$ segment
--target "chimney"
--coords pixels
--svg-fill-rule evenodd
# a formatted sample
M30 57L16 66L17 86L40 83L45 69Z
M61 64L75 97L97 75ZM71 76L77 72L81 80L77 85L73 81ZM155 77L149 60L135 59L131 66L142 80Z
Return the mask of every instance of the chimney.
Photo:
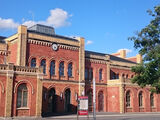
M120 57L122 58L126 58L126 50L122 49L121 51L120 49Z

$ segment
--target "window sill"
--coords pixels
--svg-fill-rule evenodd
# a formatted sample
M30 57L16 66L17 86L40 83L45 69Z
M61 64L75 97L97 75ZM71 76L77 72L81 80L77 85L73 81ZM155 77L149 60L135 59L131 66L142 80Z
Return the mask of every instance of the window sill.
M128 109L132 109L132 107L125 107Z
M65 76L60 76L61 78L65 78Z
M68 78L75 78L72 76L68 76Z
M19 110L29 110L29 108L27 107L22 107L18 108L15 109Z
M153 109L157 108L155 106L151 106L152 110Z
M138 108L143 109L145 108L142 106Z
M56 77L56 75L49 75L52 77Z

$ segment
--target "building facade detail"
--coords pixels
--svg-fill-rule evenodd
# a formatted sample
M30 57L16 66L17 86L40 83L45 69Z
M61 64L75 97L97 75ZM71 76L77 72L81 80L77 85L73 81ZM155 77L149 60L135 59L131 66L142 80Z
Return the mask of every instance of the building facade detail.
M71 38L55 34L54 28L42 25L36 25L31 28L21 25L18 29L17 33L7 38L0 39L0 117L27 116L35 116L39 117L43 115L58 113L76 113L77 107L77 100L78 96L86 95L89 99L89 110L93 111L93 81L95 78L96 84L96 112L117 112L121 113L130 112L160 112L160 106L158 102L160 95L150 92L150 87L141 88L136 84L131 83L131 78L133 78L135 74L131 71L131 67L134 66L142 60L142 56L138 55L136 57L126 58L126 52L124 49L118 53L110 54L99 53L85 50L85 39L82 37ZM54 33L46 32L43 29L54 31ZM43 30L37 30L37 28L41 29Z

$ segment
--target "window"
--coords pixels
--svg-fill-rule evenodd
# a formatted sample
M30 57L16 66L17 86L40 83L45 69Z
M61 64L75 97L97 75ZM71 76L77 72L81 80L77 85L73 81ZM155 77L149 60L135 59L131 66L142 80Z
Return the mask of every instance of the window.
M44 59L42 60L41 61L41 65L39 66L43 67L43 73L46 74L46 60Z
M31 61L31 67L34 67L32 68L36 67L36 58L32 58Z
M88 80L88 68L85 68L85 80Z
M51 61L50 66L50 76L56 75L55 74L55 61L53 61L55 60Z
M68 66L68 77L72 77L72 63L69 63Z
M116 79L119 79L119 74L117 73L116 75Z
M89 80L92 81L93 79L93 69L91 67L89 70Z
M119 73L116 74L115 72L111 70L110 73L110 78L113 79L119 79Z
M141 91L139 94L139 107L142 107L143 105L143 96Z
M91 106L92 106L93 100L93 96L92 91L88 91L87 96L88 94L88 105Z
M130 107L131 106L130 102L131 103L130 91L127 91L126 96L126 107Z
M62 62L64 61L60 62L59 67L59 76L64 76L64 62Z
M131 75L131 78L135 77L133 76L135 75Z
M21 84L18 88L17 101L17 108L23 107L27 107L28 91L26 85L27 84Z
M122 74L123 79L125 76L125 74Z
M151 107L154 107L154 97L153 93L151 93L150 98L150 103Z
M102 78L102 69L100 69L99 72L99 79L101 82Z
M126 76L126 79L128 79L128 73Z

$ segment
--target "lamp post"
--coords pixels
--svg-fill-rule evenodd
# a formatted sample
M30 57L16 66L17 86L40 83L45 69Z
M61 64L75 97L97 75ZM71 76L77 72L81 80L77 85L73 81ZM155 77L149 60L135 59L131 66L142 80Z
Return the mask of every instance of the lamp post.
M93 120L96 120L96 85L95 78L93 78Z

